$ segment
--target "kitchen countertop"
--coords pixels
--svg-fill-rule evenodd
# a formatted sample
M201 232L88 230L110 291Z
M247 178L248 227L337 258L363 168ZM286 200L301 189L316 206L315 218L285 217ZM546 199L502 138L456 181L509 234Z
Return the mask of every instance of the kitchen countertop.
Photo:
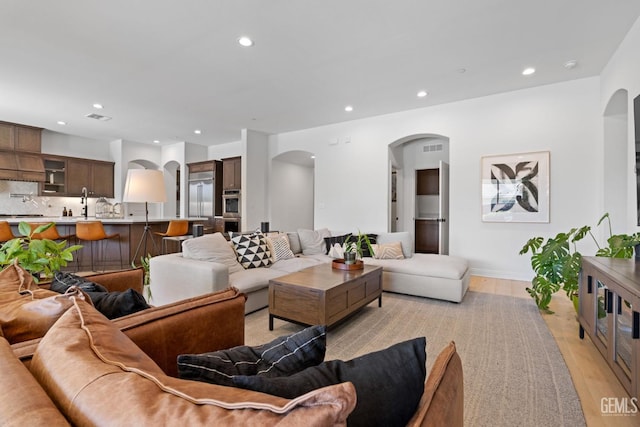
M25 222L38 223L46 223L53 222L57 224L75 224L76 222L101 220L104 224L134 224L145 223L145 216L133 216L122 218L104 218L88 217L85 221L85 218L81 216L65 217L60 216L56 217L40 216L35 216L33 217L8 217L0 218L0 220L5 220L12 225L16 225L23 221ZM196 217L182 218L149 218L149 223L166 222L178 219L185 219L189 221L206 221L207 218Z

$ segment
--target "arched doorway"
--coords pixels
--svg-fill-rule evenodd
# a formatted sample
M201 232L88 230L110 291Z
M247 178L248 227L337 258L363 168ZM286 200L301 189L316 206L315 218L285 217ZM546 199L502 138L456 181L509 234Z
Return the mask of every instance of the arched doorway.
M413 236L417 252L431 252L448 254L449 218L448 212L449 200L448 178L449 148L449 138L441 135L433 134L416 134L404 137L389 144L389 227L390 231L409 231ZM420 184L426 176L432 175L431 171L436 174L436 190L426 192Z
M630 206L629 200L634 200L633 188L629 188L627 175L629 150L627 142L628 134L628 92L622 88L612 95L604 111L604 192L604 211L609 213L612 219L613 234L626 233L627 223L636 223L635 215L636 211L634 206ZM628 215L634 215L628 222Z
M295 230L299 228L314 229L314 190L315 158L311 152L297 150L282 153L274 157L271 162L270 189L270 228L274 230Z

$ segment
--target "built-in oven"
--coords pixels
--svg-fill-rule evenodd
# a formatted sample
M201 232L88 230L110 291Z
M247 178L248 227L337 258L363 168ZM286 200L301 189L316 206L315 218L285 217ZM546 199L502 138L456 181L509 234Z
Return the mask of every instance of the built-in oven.
M225 190L222 197L223 209L223 218L240 218L241 214L240 190Z

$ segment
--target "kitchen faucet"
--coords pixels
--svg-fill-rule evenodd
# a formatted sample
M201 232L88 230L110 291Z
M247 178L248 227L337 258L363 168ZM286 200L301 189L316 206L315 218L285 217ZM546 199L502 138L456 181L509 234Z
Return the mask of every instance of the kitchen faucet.
M82 187L82 194L81 203L83 206L82 210L82 214L86 220L88 217L88 192L86 187Z

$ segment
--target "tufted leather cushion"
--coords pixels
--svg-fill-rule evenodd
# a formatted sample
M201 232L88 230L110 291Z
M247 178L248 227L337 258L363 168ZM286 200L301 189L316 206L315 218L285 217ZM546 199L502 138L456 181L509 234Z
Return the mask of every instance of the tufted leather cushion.
M167 425L172 419L182 425L246 425L250 423L257 425L324 425L343 424L355 405L355 391L350 382L328 387L293 400L289 400L260 393L169 377L125 335L103 316L87 303L74 299L74 306L68 310L40 341L30 366L32 373L69 420L75 425Z

